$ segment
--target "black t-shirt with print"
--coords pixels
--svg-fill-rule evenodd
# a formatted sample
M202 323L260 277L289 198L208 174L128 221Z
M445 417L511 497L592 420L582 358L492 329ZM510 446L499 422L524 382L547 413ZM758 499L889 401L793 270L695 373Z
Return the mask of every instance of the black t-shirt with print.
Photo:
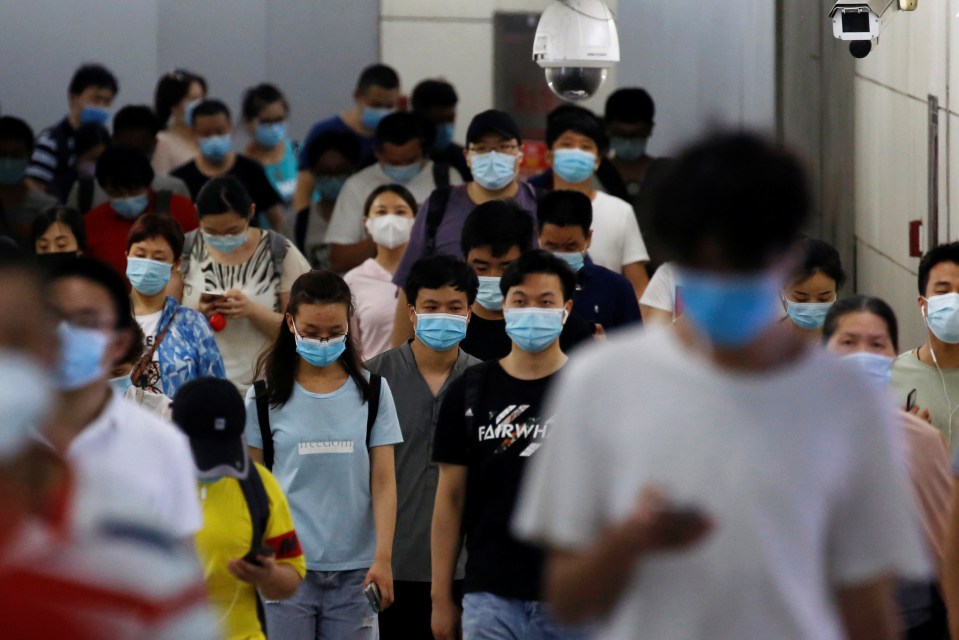
M501 359L509 354L512 348L512 342L507 333L505 319L491 320L484 319L474 314L470 319L466 336L460 344L460 348L466 353L485 362ZM571 314L567 319L560 337L560 346L564 353L568 354L576 346L591 339L593 335L593 327L579 316Z
M257 213L265 213L270 209L278 204L282 204L282 199L270 182L262 165L242 155L237 154L234 164L226 175L230 175L238 179L244 186L256 206ZM185 181L194 202L202 187L211 179L199 171L195 159L173 170L171 175Z
M464 592L488 592L501 597L528 600L540 600L542 554L538 549L517 540L510 534L510 521L526 465L548 436L547 418L542 415L544 398L553 376L534 380L521 380L508 375L498 362L489 362L471 368L450 385L441 409L434 439L433 457L435 462L462 465L468 468L466 497L462 526L468 553L464 586ZM474 407L467 407L467 385L478 381L481 389ZM468 409L472 412L472 418L467 418Z

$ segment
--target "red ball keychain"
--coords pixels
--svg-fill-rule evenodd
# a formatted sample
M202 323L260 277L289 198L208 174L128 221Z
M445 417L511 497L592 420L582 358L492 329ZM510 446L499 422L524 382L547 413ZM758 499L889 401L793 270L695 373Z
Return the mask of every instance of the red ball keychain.
M226 318L220 313L216 312L210 316L209 323L212 329L216 332L220 332L226 328L227 322Z

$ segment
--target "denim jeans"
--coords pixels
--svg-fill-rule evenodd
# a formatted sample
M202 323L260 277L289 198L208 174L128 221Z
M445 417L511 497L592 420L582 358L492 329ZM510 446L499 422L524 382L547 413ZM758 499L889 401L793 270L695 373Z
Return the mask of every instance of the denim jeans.
M555 621L545 604L541 602L503 598L486 592L472 592L464 595L462 620L463 640L580 640L587 637L582 630L564 627Z
M309 571L292 598L282 601L265 601L265 612L268 637L272 640L377 640L379 636L377 617L363 592L363 582L368 570L356 570L327 572Z

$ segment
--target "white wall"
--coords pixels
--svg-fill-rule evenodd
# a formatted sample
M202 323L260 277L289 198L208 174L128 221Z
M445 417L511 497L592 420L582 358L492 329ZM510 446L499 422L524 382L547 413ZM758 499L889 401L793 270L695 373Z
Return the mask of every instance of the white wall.
M883 29L878 48L856 66L856 217L857 275L859 292L884 297L895 309L900 321L902 349L914 348L925 338L925 329L917 308L916 276L919 260L909 256L908 221L918 219L928 222L928 95L938 95L940 102L940 158L939 175L940 243L956 239L955 230L959 230L959 210L955 207L959 177L959 139L959 98L949 91L959 86L959 65L949 62L959 58L959 0L920 3L917 12L897 14Z
M494 97L493 54L494 33L493 18L495 12L541 12L552 0L381 0L380 38L382 58L397 69L402 78L404 93L408 93L422 79L443 77L456 87L459 98L456 138L463 141L471 116L493 106ZM606 96L616 87L618 70L613 69L601 91L593 98L580 104L601 113ZM607 4L615 13L618 2L607 0Z
M361 68L378 60L378 0L231 0L228 4L214 0L84 0L78 3L61 0L34 0L30 3L11 0L0 3L0 55L6 63L0 67L0 107L5 113L24 117L37 130L62 118L67 108L67 86L74 69L86 60L106 63L119 77L121 91L116 104L151 103L157 77L178 66L188 67L207 77L213 95L224 99L238 114L241 94L246 87L266 80L274 83L287 93L292 105L291 130L295 137L302 137L311 123L350 106L352 89Z

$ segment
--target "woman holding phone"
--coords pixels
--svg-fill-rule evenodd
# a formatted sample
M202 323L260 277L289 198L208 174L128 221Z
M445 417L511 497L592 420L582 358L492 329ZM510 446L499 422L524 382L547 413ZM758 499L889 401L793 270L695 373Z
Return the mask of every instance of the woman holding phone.
M203 313L217 332L215 337L224 361L227 376L243 394L252 384L254 363L259 354L278 334L293 282L311 269L305 258L286 238L272 231L251 227L250 222L255 214L255 205L242 184L231 175L209 180L197 196L196 204L200 229L187 234L180 269L183 304Z
M313 640L319 638L374 640L379 637L377 613L393 602L392 554L397 504L393 446L403 441L391 392L386 381L363 370L349 326L354 310L352 293L342 278L331 271L314 271L300 277L293 285L287 312L272 347L261 356L257 368L257 386L246 395L247 423L245 433L252 459L269 465L288 498L306 560L308 574L291 600L265 603L265 612L271 640Z

